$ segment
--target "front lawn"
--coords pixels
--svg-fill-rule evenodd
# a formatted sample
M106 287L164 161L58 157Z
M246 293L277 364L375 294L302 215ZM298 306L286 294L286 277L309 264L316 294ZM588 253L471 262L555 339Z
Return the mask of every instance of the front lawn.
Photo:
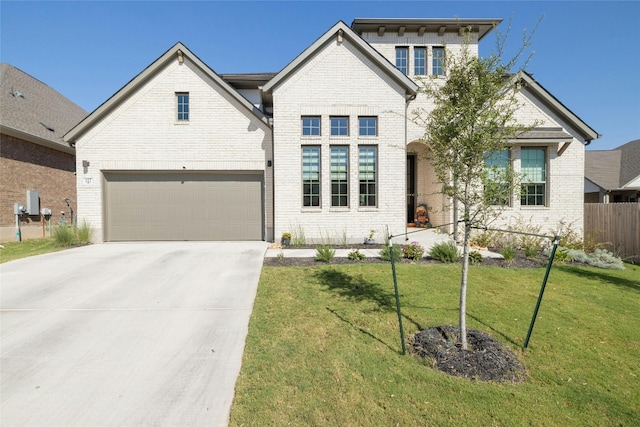
M545 268L522 269L476 266L470 268L467 327L487 332L513 350L529 372L523 384L487 383L454 377L429 367L425 362L410 354L402 357L390 264L363 264L308 267L265 267L262 271L231 415L231 426L328 426L557 425L632 426L640 419L640 388L638 358L640 351L640 267L627 264L627 271L615 271L560 265L553 268L528 350L521 349L530 322ZM401 265L397 268L406 337L429 326L456 324L460 265Z

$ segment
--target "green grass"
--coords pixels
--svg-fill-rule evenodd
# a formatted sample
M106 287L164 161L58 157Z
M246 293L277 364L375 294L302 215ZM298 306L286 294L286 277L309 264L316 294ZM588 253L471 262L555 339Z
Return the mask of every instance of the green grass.
M2 263L36 255L59 251L66 248L58 245L53 238L42 238L40 239L35 239L25 240L21 242L6 242L1 245L5 247L0 250L0 263Z
M468 297L468 327L485 331L513 349L529 372L524 384L481 383L453 377L433 369L413 355L402 356L390 265L384 263L303 268L287 267L265 267L262 272L231 415L231 426L441 426L445 425L632 426L640 419L640 388L638 358L640 351L640 267L627 265L627 271L611 271L558 265L552 270L528 350L522 348L545 269L519 270L480 266L471 267ZM397 266L404 327L407 336L425 327L457 323L459 265L401 265Z

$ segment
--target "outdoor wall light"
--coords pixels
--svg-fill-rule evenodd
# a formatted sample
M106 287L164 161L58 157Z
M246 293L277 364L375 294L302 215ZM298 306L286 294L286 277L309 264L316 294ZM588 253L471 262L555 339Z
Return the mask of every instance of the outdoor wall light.
M82 162L82 166L85 168L89 167L90 166L90 162L86 160L83 160Z

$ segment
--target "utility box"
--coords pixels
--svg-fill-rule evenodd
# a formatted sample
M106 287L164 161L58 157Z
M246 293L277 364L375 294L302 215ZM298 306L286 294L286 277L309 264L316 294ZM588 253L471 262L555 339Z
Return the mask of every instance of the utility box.
M24 206L20 203L14 203L14 215L21 215L25 213L25 209Z
M39 196L38 191L32 190L27 190L27 204L26 211L28 215L36 215L34 216L40 215Z

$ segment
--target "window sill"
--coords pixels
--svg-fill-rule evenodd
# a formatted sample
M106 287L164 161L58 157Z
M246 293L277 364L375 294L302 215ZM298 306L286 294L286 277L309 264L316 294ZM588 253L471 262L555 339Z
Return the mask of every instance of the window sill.
M348 207L332 207L328 209L330 210L328 211L333 212L349 212L352 210Z
M181 126L185 125L189 125L191 123L187 120L182 120L180 121L175 121L174 124L177 125Z
M318 213L322 212L322 208L318 207L304 207L302 208L301 209L301 213Z
M550 209L550 207L546 205L542 206L528 205L520 205L521 210L546 210Z
M359 207L358 210L358 212L377 212L378 210L378 208L376 207Z

